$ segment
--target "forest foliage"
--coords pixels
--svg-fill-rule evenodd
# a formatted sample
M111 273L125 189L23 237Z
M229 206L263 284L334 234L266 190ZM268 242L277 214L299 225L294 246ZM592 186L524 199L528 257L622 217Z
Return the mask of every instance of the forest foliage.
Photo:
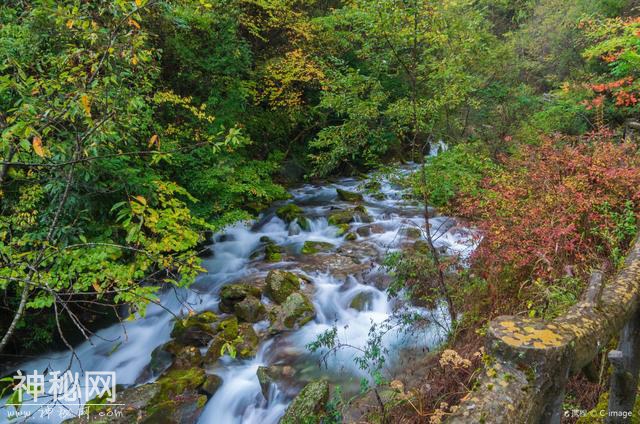
M486 0L292 0L9 0L0 5L0 192L0 303L2 307L0 350L37 351L56 343L69 345L62 330L74 325L86 328L86 308L127 304L131 318L142 314L163 285L188 286L201 270L197 252L210 234L232 223L255 216L273 202L287 197L286 184L341 174L356 174L395 161L420 161L439 140L449 148L425 162L424 172L408 177L416 195L449 214L464 218L483 235L478 248L459 278L447 280L456 303L474 331L495 313L520 313L548 317L576 298L586 274L603 263L616 270L635 234L640 208L640 169L635 122L640 111L640 21L634 1ZM416 251L407 261L394 257L394 268L407 275L433 275L432 269L416 274L412 266L447 267Z

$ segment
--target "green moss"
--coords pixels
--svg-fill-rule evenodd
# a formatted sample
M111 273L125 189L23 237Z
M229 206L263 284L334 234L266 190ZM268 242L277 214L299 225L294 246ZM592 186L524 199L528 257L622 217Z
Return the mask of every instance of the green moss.
M363 197L362 194L345 190L340 189L336 189L338 196L339 199L344 201L353 202L358 202L363 201Z
M312 254L333 249L335 246L331 243L319 241L306 241L303 246L302 251L303 254Z
M337 225L338 228L336 232L336 236L342 236L346 234L349 231L350 227L348 224L341 224Z
M294 204L288 204L277 209L275 213L279 218L288 223L292 222L298 218L303 216L303 210L298 206Z
M266 296L278 303L281 303L285 301L289 295L300 289L300 279L294 273L278 270L274 270L269 272L266 278L266 283L264 291Z
M320 423L322 418L325 414L324 408L328 400L329 392L329 387L327 381L322 380L312 382L306 385L298 395L294 399L288 408L284 416L280 422L281 424Z

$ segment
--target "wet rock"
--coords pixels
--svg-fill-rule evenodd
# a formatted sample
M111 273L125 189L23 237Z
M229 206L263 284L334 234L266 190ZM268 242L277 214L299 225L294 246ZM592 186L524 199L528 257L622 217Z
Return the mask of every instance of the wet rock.
M170 336L179 344L184 345L204 346L216 335L216 324L218 317L215 313L208 311L196 315L176 320Z
M299 216L295 221L300 228L304 231L310 231L311 227L310 221L305 217L303 216Z
M303 215L303 210L298 206L292 203L285 205L278 208L275 213L279 218L286 222L291 222L295 220L299 216Z
M261 243L272 244L275 242L269 237L265 235L266 236L261 236L259 240Z
M250 323L245 323L239 324L235 315L220 323L219 332L213 340L204 358L204 364L208 367L214 367L221 356L228 354L243 359L251 358L256 355L259 342L258 336Z
M381 190L381 184L379 181L371 180L367 181L364 185L365 190L369 191L370 192L376 192Z
M207 401L207 397L199 392L206 379L204 372L200 367L186 370L173 370L164 375L156 382L126 389L118 392L118 402L124 405L119 408L123 415L109 415L108 423L127 424L134 422L145 423L161 423L172 424L195 423L200 415ZM110 407L106 405L93 405L90 412L95 413L105 411ZM71 423L86 423L86 415L66 422Z
M350 227L348 224L341 224L337 225L338 228L336 232L336 236L342 236L346 234L349 231Z
M346 224L354 222L371 222L372 218L368 214L364 206L360 205L352 209L336 211L329 215L328 220L328 224L333 225Z
M350 232L345 236L345 240L349 241L353 241L357 239L357 237L356 233L352 232Z
M257 322L266 318L266 310L264 306L260 301L260 300L253 296L248 296L234 306L234 314L240 319L246 322L253 323Z
M322 272L328 272L332 275L338 278L344 278L349 275L354 275L359 274L369 268L369 264L363 263L356 258L348 254L334 253L326 255L311 255L305 256L303 261L300 263L300 267L307 273Z
M421 238L422 234L421 230L418 228L411 226L407 227L403 227L399 232L399 234L407 238L413 239L417 239Z
M271 310L270 316L272 323L271 332L277 332L295 329L299 328L311 320L315 317L315 310L312 304L304 294L297 292L287 297L285 301L282 305Z
M359 202L363 201L363 197L362 194L345 190L341 189L336 189L338 197L341 200L351 202Z
M239 324L238 331L241 341L236 344L236 351L237 357L243 359L247 359L252 358L256 356L259 344L259 338L252 325L248 323Z
M221 311L228 313L234 313L235 305L243 300L248 296L260 297L261 290L259 288L249 284L241 283L237 283L224 286L220 292L220 302L219 307Z
M282 260L282 251L283 251L281 247L273 243L268 243L265 247L265 260L268 262L278 262Z
M217 375L213 374L208 374L205 381L201 387L201 390L207 397L209 399L214 396L218 389L222 386L223 382L222 378Z
M168 369L173 362L174 355L167 349L167 345L172 342L159 346L154 349L151 354L151 360L147 368L149 373L149 377L154 377L158 376Z
M257 370L256 374L261 387L261 391L265 400L269 400L269 391L271 384L275 384L275 379L274 374L271 367L260 366Z
M268 273L265 281L266 283L264 290L265 295L277 303L283 303L287 298L290 295L294 292L299 290L300 286L300 278L296 275L290 272L279 270L273 270Z
M365 311L370 309L372 305L373 301L373 293L369 291L359 293L354 297L350 303L349 307L354 309L358 311Z
M196 367L200 367L203 362L203 358L199 348L193 346L189 346L177 347L176 345L174 356L173 364L170 369L190 369Z
M361 227L357 228L356 233L361 236L364 237L368 237L371 233L371 228L368 226L363 226L365 227Z
M280 422L282 424L316 423L320 423L325 413L324 409L329 397L329 384L324 380L314 381L306 385L299 394L295 397L290 405L287 409L284 416Z
M302 250L302 254L312 254L320 252L332 250L335 246L331 243L319 241L314 241L308 240L310 241L305 241Z

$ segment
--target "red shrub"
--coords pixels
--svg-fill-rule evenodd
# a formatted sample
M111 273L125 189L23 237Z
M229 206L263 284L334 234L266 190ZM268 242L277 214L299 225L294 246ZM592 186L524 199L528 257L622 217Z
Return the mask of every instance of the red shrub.
M629 143L619 144L612 141L610 135L601 133L584 140L561 138L551 139L545 138L539 146L523 146L518 154L506 159L503 170L484 181L481 195L461 199L463 215L476 222L483 235L483 239L473 257L473 267L491 282L506 279L522 282L532 278L553 279L565 274L569 266L578 272L583 271L600 257L607 257L613 249L622 247L612 245L613 238L602 235L615 233L619 218L625 211L637 214L640 203L640 160L636 146ZM622 244L630 240L616 240Z

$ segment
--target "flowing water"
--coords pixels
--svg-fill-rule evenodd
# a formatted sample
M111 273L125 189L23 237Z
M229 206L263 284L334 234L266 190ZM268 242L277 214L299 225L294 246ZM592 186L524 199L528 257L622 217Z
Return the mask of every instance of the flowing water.
M316 310L316 318L297 330L272 337L263 337L257 356L249 361L222 357L217 368L209 370L223 378L223 384L206 405L198 422L223 424L244 423L269 424L278 422L295 393L307 382L321 375L328 376L331 382L350 387L366 376L354 363L355 350L343 349L328 358L324 367L319 367L319 355L310 353L306 346L326 330L336 326L339 339L360 347L365 345L371 324L385 322L402 304L386 295L385 286L389 279L380 263L386 254L413 242L406 235L406 228L424 226L423 212L419 204L406 200L405 191L385 175L373 174L367 179L379 181L381 187L368 195L363 188L367 180L343 179L324 185L307 185L291 190L292 202L302 207L311 224L309 231L301 231L297 224L287 224L274 215L275 206L254 222L235 225L216 237L211 258L202 262L206 270L189 290L169 290L160 295L162 306L150 305L146 317L105 328L76 348L77 359L71 362L71 371L116 371L118 384L131 385L152 381L145 371L154 349L170 340L173 316L167 310L179 315L190 309L195 311L218 310L219 292L225 284L264 277L270 269L283 268L309 278L304 291L310 294ZM328 225L327 215L334 210L350 208L355 205L337 199L336 188L363 192L367 211L373 219L373 223L351 223L351 232L365 226L371 229L352 242L336 235L337 228ZM415 312L431 315L434 325L411 335L391 330L382 341L391 354L388 362L391 366L400 349L410 347L430 347L436 345L443 335L441 324L447 322L446 309L441 305L433 310L413 308ZM430 220L437 247L467 257L474 245L472 234L447 217L438 216ZM256 376L257 367L283 363L293 369L293 377L286 384L271 386L266 400ZM70 353L65 351L46 355L19 366L27 373L49 370L66 370L70 363ZM261 249L263 235L287 249L282 262L268 264L254 254ZM306 240L329 242L336 246L333 252L301 256L300 249ZM21 411L34 412L27 422L59 422L65 419L58 406L48 418L39 418L43 410L26 404ZM335 259L356 256L361 265L352 274ZM366 306L358 310L350 307L352 300L365 292ZM395 169L394 175L408 173L414 168L408 165ZM255 325L258 334L264 334L268 323L262 322ZM0 420L6 420L6 414L1 414ZM70 406L71 413L78 408Z

